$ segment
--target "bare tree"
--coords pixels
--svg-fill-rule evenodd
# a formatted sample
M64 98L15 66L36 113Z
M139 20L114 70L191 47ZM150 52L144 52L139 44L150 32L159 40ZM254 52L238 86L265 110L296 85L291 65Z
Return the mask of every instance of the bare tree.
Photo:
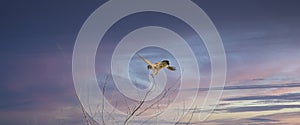
M150 88L146 93L142 100L138 101L132 101L134 102L134 106L130 106L129 102L124 98L124 103L127 109L127 116L125 120L123 121L123 125L127 125L130 121L134 120L136 116L140 116L146 113L147 111L155 109L159 112L161 112L161 102L165 99L167 99L166 106L170 105L171 101L170 102L171 99L167 97L173 94L172 93L176 92L177 89L176 86L172 86L164 90L162 94L155 100L149 104L147 106L145 103L147 98L154 87L155 83L155 79L152 75L153 80L153 84L151 84ZM188 118L188 121L184 122L182 122L183 118L181 118L174 124L180 124L184 123L187 125L191 124L191 122L194 116L195 111L197 107L193 105L193 108L186 108L184 104L183 109L183 110L188 111L184 118ZM112 119L114 119L113 115L112 115L114 111L108 113L105 109L105 106L103 102L102 105L98 107L101 110L97 110L101 115L101 125L107 125L106 120L108 120L104 118L105 112L106 112L108 116ZM97 125L97 122L94 121L92 117L87 114L82 105L81 106L81 107L85 121L87 125ZM105 80L102 84L102 92L103 96L102 101L104 102L105 95L106 93L109 80L108 81L109 77L107 76L106 75ZM157 114L153 116L146 121L140 124L142 124L154 118L158 118L158 116L162 114L160 113L155 113ZM114 97L113 92L112 91L112 95L113 96L109 97L111 103ZM180 82L180 77L176 80L176 84L179 80ZM118 103L117 102L119 101L116 101L115 106L117 107Z

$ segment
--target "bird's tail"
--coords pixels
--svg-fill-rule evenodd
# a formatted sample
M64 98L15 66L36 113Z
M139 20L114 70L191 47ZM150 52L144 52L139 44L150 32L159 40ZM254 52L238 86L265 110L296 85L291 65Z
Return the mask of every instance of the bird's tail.
M167 69L174 71L176 70L176 67L172 66L168 66Z

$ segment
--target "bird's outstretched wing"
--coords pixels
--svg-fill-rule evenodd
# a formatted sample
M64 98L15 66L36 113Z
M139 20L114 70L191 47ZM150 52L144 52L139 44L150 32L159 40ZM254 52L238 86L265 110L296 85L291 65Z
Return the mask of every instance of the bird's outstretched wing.
M172 66L167 66L166 68L172 71L175 71L176 69L176 67Z
M142 55L137 54L139 58L140 57L146 64L147 62L147 64L152 66L153 64L148 60L141 56Z

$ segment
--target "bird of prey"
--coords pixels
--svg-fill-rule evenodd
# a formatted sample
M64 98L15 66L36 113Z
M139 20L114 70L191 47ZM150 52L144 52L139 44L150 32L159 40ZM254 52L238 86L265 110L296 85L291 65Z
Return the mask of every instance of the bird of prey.
M152 63L148 60L141 56L142 55L137 54L144 62L148 64L147 68L148 70L152 70L154 75L157 75L159 70L165 68L170 69L168 70L175 71L176 69L176 67L172 66L170 66L170 64L168 60L162 60L161 62L157 62L153 64L154 63Z

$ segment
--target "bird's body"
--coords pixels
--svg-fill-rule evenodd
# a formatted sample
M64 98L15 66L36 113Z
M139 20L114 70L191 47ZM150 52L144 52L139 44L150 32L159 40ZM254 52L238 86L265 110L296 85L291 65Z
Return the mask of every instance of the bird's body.
M168 60L162 60L164 61L154 63L154 64L142 57L141 55L137 54L144 62L148 64L147 68L149 69L147 70L152 70L154 75L157 75L159 70L165 68L169 69L170 70L174 71L177 69L173 66L170 66L170 64Z

